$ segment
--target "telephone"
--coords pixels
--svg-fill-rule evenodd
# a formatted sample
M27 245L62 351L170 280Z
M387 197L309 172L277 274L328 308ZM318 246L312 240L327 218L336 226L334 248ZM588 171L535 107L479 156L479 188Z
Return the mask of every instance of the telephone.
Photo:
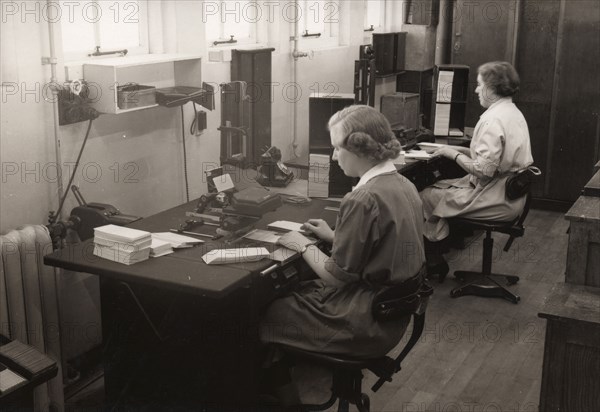
M94 119L98 117L100 113L89 105L89 100L87 96L88 91L87 87L84 87L79 94L72 93L71 89L61 88L58 92L59 125L65 125Z
M288 168L281 160L281 150L274 146L270 146L260 157L261 164L257 169L259 175L256 180L263 186L283 187L287 186L294 176L292 172Z

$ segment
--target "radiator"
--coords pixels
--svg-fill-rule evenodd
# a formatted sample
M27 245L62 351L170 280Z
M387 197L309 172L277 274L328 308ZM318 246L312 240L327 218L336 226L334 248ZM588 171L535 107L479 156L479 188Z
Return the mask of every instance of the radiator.
M0 333L10 338L30 345L54 359L59 366L58 376L34 389L34 403L35 411L64 411L64 398L61 363L61 350L59 312L54 269L43 264L43 256L52 252L52 244L46 227L41 225L29 225L0 236L1 257L0 268Z

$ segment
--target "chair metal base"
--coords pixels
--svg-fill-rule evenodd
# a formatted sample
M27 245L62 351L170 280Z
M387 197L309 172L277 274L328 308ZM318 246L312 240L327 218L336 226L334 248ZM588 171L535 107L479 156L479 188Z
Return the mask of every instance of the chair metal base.
M496 280L505 280L507 285L513 285L519 281L519 276L496 274L484 275L480 272L466 271L455 271L454 276L465 284L451 290L450 296L454 298L467 295L472 295L486 297L494 297L503 298L516 304L520 301L520 297L504 287Z
M355 405L359 412L370 412L370 400L367 394L361 392L361 383L363 375L360 370L346 370L336 369L333 373L332 394L331 398L323 404L313 405L306 404L301 406L302 411L322 411L328 409L339 399L338 412L348 412L350 403Z

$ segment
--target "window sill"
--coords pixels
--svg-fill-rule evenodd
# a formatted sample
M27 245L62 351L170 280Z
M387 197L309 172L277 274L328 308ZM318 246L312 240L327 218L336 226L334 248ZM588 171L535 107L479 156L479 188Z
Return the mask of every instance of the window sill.
M226 47L220 46L208 47L207 51L208 55L207 64L216 64L231 61L231 54L232 50L256 50L271 47L266 44L262 43L254 43L252 44L239 44L231 45Z

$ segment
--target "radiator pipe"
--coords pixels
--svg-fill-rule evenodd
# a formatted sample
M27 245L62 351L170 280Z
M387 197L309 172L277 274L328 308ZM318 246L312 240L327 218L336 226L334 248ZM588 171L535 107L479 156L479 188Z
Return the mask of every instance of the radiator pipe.
M57 174L57 192L59 205L64 192L62 180L62 162L60 146L59 112L58 93L59 86L56 75L56 68L57 62L55 44L55 35L54 26L56 19L48 19L50 61L51 75L50 81L53 99L52 98L55 148L55 155ZM61 366L59 374L61 378L66 371L67 363L63 351L64 337L60 321L57 326L60 339L59 352ZM63 273L60 269L54 268L53 272L55 289L60 291L60 278L59 273ZM62 308L57 293L56 300L54 303L58 309L59 320L62 312ZM61 399L56 409L60 411L64 411L64 399ZM48 10L52 10L55 0L47 0ZM61 216L56 214L55 219L61 220ZM48 389L52 390L52 386Z
M57 191L59 204L64 192L62 178L62 163L60 143L59 115L58 100L58 90L59 86L56 75L56 68L57 62L55 44L55 38L54 23L55 19L48 19L49 39L49 46L50 56L49 61L51 72L50 82L52 93L53 122L55 147L55 157L57 173ZM54 0L47 0L48 10L53 10L53 6ZM60 220L61 216L57 214L56 219Z
M299 57L308 57L308 52L302 52L298 50L299 40L299 34L297 22L292 21L293 29L293 49L291 55L293 59L292 62L292 83L295 87L297 82L298 61ZM297 141L298 135L297 129L298 107L298 102L293 103L292 120L292 136L293 134L292 143L292 154L293 158L298 158L297 149L298 145ZM300 6L297 0L295 0L296 11Z

